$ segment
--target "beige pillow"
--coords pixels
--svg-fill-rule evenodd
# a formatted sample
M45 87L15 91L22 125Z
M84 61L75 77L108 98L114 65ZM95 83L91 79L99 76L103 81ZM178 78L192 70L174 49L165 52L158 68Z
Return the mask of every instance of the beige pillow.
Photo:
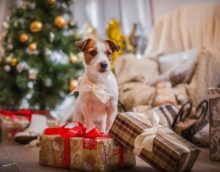
M167 76L165 77L171 81L173 85L184 82L189 82L190 77L193 71L198 59L198 50L196 49L192 49L190 50L174 54L164 55L166 56L161 56L158 61L159 61L160 71L162 75Z
M158 69L158 65L156 61L154 60L149 59L145 58L143 59L139 59L135 58L135 55L131 54L127 54L118 58L115 63L115 74L119 85L128 82L136 82L149 83L152 78L158 77L159 73Z

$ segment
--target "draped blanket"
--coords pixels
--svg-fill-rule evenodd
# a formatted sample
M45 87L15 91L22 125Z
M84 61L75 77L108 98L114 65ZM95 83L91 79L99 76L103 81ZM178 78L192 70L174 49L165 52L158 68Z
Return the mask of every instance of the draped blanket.
M154 86L149 84L151 80L159 76L158 68L158 64L156 61L149 59L136 59L134 55L125 55L119 58L118 59L115 64L115 74L119 84L119 101L125 106L127 110L131 110L134 107L140 105L148 105L153 108L153 102L155 97L156 89ZM176 98L180 97L184 97L185 100L191 100L196 107L201 100L207 99L208 91L208 87L216 87L220 85L220 52L216 52L204 49L201 49L198 55L198 61L188 83L181 83L173 87L174 95L175 93Z
M186 6L173 11L161 18L156 24L153 30L146 53L145 52L146 57L156 57L162 54L174 53L194 48L198 48L205 47L211 50L220 50L220 3L214 3L200 4L196 3L198 4L193 4Z

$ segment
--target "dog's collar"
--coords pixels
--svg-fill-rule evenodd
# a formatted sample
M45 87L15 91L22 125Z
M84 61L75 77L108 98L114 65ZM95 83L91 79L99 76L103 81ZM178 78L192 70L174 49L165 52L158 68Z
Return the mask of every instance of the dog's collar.
M79 82L78 86L69 94L72 94L76 92L93 92L96 97L103 103L105 104L111 99L109 98L115 97L114 94L107 90L105 85L103 84L96 84L91 81L87 76L84 75L82 76L78 79L78 84Z

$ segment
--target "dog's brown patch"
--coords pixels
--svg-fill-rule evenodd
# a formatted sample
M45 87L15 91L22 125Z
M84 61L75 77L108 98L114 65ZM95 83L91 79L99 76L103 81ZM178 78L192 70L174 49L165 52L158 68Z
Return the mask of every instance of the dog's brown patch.
M107 41L103 41L104 45L105 45L106 49L104 53L105 53L109 60L110 62L112 60L112 56L113 52L112 49Z
M105 40L104 42L108 44L110 48L113 52L117 51L117 53L120 49L120 46L114 43L113 41L109 40Z
M91 39L87 44L84 50L83 51L86 64L89 65L92 59L96 57L94 56L96 56L98 52L97 53L96 43L95 41Z

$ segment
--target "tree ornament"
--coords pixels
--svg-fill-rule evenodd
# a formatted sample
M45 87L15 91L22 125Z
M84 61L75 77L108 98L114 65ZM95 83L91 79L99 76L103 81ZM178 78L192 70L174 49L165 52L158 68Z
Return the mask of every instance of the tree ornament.
M72 27L76 25L76 23L74 19L71 19L70 24Z
M18 63L16 67L17 72L20 73L24 70L24 66L23 63Z
M10 59L9 63L11 66L15 66L17 63L17 58L13 57L12 59L11 57L11 61Z
M52 32L50 32L49 35L49 41L50 43L54 42L55 34Z
M8 72L12 69L11 68L9 65L5 65L4 68L5 71Z
M91 38L95 39L99 39L99 36L96 30L92 25L90 22L87 22L83 27L82 32L82 36L83 34L84 39Z
M51 78L46 78L45 80L44 78L44 83L46 87L51 87L52 86L52 82Z
M45 48L44 53L46 57L47 55L47 57L51 55L52 51L48 48Z
M9 43L7 46L7 50L13 50L14 47L13 44Z
M69 83L69 91L72 92L78 85L78 81L74 79L71 79Z
M22 43L26 43L28 40L28 35L26 33L22 33L19 38L20 42Z
M33 52L34 51L37 49L37 43L35 41L34 43L30 43L28 47L29 51Z
M11 54L7 57L6 58L5 60L8 64L10 62L13 56L13 54Z
M10 28L9 27L9 26L8 22L4 21L3 23L3 27L6 29Z
M54 21L54 23L58 28L63 29L66 27L67 23L64 17L61 16L57 16Z
M70 63L75 64L78 62L78 57L75 55L71 53L70 54L70 55L69 59Z
M56 3L56 0L47 0L48 4L53 5Z
M42 30L43 24L39 21L33 21L30 26L31 33L32 32L40 32Z
M28 78L31 80L36 80L37 78L38 72L34 69L30 69L28 73Z

